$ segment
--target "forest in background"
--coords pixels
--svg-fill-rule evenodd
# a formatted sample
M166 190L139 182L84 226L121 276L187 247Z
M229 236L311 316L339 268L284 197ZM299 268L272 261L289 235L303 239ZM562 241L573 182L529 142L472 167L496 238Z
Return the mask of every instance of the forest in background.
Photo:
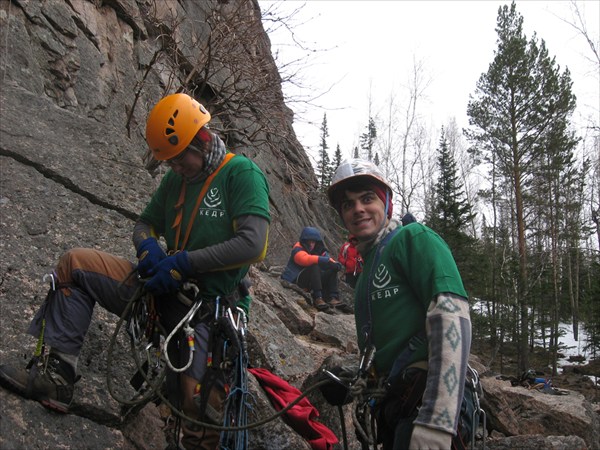
M358 146L352 149L330 148L327 114L323 115L315 170L321 190L326 190L333 172L346 153L372 160L383 169L394 188L396 215L418 210L424 223L438 232L448 243L453 252L471 299L484 305L485 314L474 316L474 339L488 343L491 364L497 356L509 351L517 352L519 370L528 370L530 352L539 341L550 352L553 371L557 368L561 322L571 323L576 340L583 325L589 338L582 348L594 358L600 349L600 125L597 114L583 127L576 127L572 117L577 103L568 69L562 70L547 48L543 39L529 38L523 32L523 20L514 2L499 9L496 26L497 46L487 72L481 75L468 104L469 127L461 131L452 120L433 137L418 119L418 104L423 87L423 74L416 65L405 107L396 115L390 101L389 118L369 117ZM600 67L597 40L586 34L585 17L575 15L580 19L572 26L586 37L594 64ZM404 130L398 130L398 123L404 124Z

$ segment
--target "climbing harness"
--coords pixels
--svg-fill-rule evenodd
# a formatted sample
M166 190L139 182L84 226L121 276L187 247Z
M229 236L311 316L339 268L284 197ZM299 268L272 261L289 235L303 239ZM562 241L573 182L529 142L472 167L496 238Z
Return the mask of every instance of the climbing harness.
M196 425L221 431L221 445L223 449L240 449L247 448L248 430L260 427L284 415L305 397L328 382L327 380L318 382L308 388L299 396L283 408L267 418L248 424L247 411L252 399L248 389L247 315L243 309L235 307L236 315L229 301L221 301L220 297L215 300L215 310L211 320L218 322L226 338L221 343L220 355L209 355L213 363L229 371L230 377L226 386L226 395L223 418L220 424L197 420L185 414L168 399L162 388L168 366L173 364L168 358L164 341L157 346L157 330L159 337L167 335L158 318L153 319L152 296L144 291L142 282L135 293L127 301L127 305L117 324L108 348L107 373L107 384L109 392L114 399L133 408L142 405L155 398L168 408L177 422L184 420ZM130 400L118 396L114 389L110 373L114 357L114 348L120 331L125 323L130 339L133 358L138 371L135 376L137 386L143 386L139 395ZM189 298L180 291L177 298L187 305L197 306L200 299ZM176 328L183 329L188 321L193 322L193 315L186 314ZM229 358L221 357L229 352L235 357ZM136 349L141 346L142 350L142 358ZM199 305L196 314L204 309ZM149 338L147 331L154 330ZM147 339L151 340L145 345L141 345ZM197 297L197 289L191 289ZM177 372L183 368L173 367ZM191 355L194 350L189 346ZM154 347L155 352L149 351Z
M372 411L376 401L384 397L386 393L386 389L381 378L378 383L373 375L372 366L376 350L374 346L370 346L362 353L359 366L354 373L347 373L339 376L328 370L322 370L327 379L333 380L336 384L324 387L321 392L327 401L331 404L338 407L343 436L344 448L348 449L348 441L345 429L344 415L341 406L353 401L352 418L357 437L363 450L368 450L372 446L376 449L376 429Z

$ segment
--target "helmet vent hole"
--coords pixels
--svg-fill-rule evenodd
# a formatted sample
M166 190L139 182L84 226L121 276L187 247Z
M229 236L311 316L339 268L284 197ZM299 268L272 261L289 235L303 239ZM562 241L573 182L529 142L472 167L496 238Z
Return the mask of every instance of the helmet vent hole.
M169 117L168 124L171 126L175 126L175 124L172 116L170 119Z
M173 118L176 118L178 114L178 110L175 110L173 114Z
M168 139L169 143L174 146L178 144L178 138L176 134L175 135L175 130L172 128L167 128L165 129L165 133L168 137L169 135Z

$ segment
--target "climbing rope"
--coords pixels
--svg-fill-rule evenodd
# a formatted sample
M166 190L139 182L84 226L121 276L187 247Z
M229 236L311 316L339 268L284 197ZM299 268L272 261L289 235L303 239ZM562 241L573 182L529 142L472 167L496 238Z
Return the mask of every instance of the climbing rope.
M247 416L247 412L250 407L250 401L251 395L248 388L248 376L247 372L248 364L248 354L244 338L241 343L242 347L238 353L237 362L234 367L232 381L230 385L235 387L229 392L226 402L223 425L225 427L238 426L243 427L248 424ZM237 431L232 431L228 429L221 433L220 448L224 450L229 449L247 449L249 440L248 429ZM245 332L247 324L247 317L245 313L241 308L238 308L238 318L242 318L238 323L238 327L242 336L245 336Z
M143 337L137 333L131 336L131 346L133 358L139 373L147 385L147 392L138 399L129 400L121 397L115 392L110 375L110 369L113 365L114 351L119 332L129 318L133 308L138 302L147 300L147 294L143 288L142 282L129 299L122 299L128 302L117 323L109 344L107 360L107 384L110 395L121 404L134 406L147 402L157 396L172 412L176 417L199 426L229 433L248 430L260 427L281 417L297 404L310 393L324 385L329 383L329 380L323 380L312 385L299 395L296 399L274 414L259 421L248 423L245 411L248 405L249 395L246 368L248 357L244 344L234 368L242 386L236 386L229 394L228 398L239 397L232 403L237 403L237 408L244 407L243 417L238 419L236 424L231 425L219 425L200 421L188 416L172 404L163 393L161 388L166 374L166 367L163 366L158 374L152 379L144 366L144 362L152 363L148 357L143 363L139 357L134 341ZM135 273L134 269L122 283L126 282ZM161 359L166 361L165 355L167 351L162 351L160 355ZM162 335L166 334L164 329L158 322ZM241 341L245 343L245 330L241 337ZM183 320L178 324L178 328L187 321ZM230 406L226 404L226 411ZM248 439L242 435L241 439ZM233 316L228 317L233 321ZM162 349L167 349L165 344Z
M145 301L146 295L141 284L131 297L127 300L127 304L117 323L109 344L107 358L107 372L106 374L108 391L113 398L120 403L129 406L135 406L146 403L152 399L159 390L166 375L166 371L164 369L159 372L158 380L152 380L148 377L144 368L144 363L140 361L135 341L142 338L139 336L131 336L130 343L132 353L137 369L142 375L148 386L147 392L138 399L129 399L119 396L114 389L111 376L111 369L113 366L113 353L120 330L127 319L130 315L130 311L140 302ZM149 352L149 347L146 348L148 367L152 364ZM125 283L134 272L133 272L121 283ZM154 324L160 327L160 323Z

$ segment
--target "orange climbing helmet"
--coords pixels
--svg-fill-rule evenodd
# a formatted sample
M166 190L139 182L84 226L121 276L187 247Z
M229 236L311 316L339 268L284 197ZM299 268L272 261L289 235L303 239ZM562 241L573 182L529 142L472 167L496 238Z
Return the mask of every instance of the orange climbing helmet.
M154 107L149 114L146 125L146 141L156 160L163 161L173 158L186 148L200 129L210 121L211 116L204 106L188 95L183 93L175 93L162 98Z

